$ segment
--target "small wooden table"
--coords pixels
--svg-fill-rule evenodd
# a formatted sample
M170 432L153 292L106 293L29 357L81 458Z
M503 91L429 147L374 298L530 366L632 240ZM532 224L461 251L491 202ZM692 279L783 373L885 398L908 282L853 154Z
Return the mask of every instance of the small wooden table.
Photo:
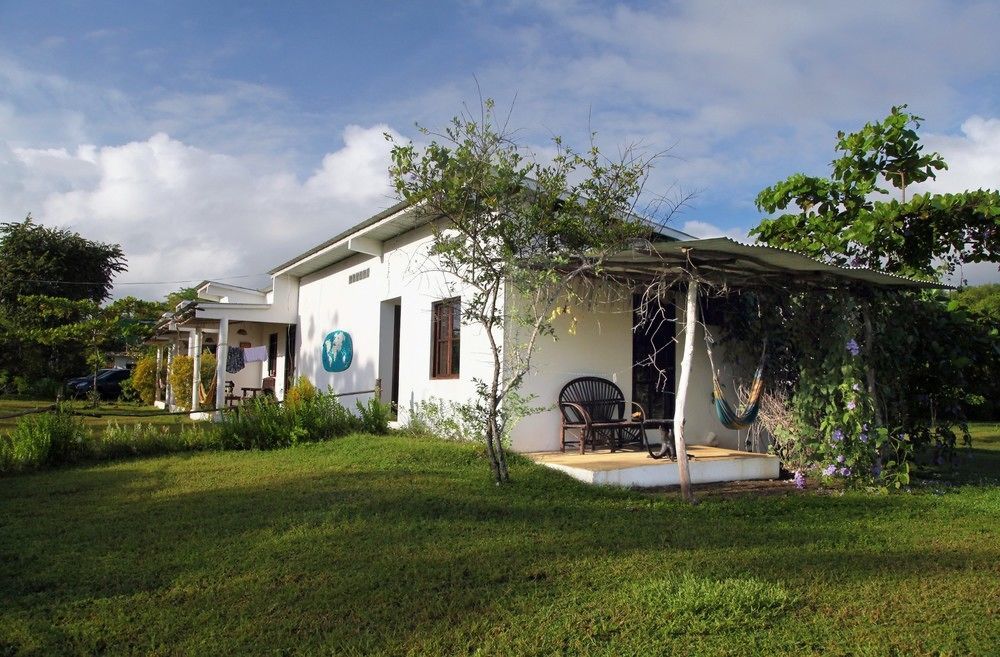
M245 399L249 396L250 397L255 397L263 391L263 388L259 387L241 387L243 399Z

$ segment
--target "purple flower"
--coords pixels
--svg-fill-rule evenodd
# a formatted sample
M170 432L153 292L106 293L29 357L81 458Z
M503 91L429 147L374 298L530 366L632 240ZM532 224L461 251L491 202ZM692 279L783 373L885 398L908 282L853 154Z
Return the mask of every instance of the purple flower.
M856 402L852 400L847 402L846 406L848 410L854 410L856 407Z
M838 463L843 463L845 462L845 458L844 455L838 455L836 460L837 460Z
M852 338L846 344L846 349L850 352L852 356L859 356L860 350L858 343Z
M845 477L849 477L851 474L851 469L847 467L842 467L839 471L841 475Z
M859 436L859 440L863 443L867 443L868 441L868 435L865 433L861 433Z
M796 470L794 474L794 484L796 488L801 490L805 488L806 484L806 478L804 473L800 470Z
M837 470L837 466L830 464L823 470L823 474L827 476L833 476Z
M842 431L839 429L837 429L833 431L832 435L832 439L835 441L842 441L844 436Z

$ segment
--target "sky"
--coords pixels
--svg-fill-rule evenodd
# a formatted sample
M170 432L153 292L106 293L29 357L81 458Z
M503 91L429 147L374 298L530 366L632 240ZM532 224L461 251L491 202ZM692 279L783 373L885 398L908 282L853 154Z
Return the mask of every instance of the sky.
M578 149L588 147L590 135L610 154L627 144L662 153L646 187L654 194L693 195L671 225L699 237L725 235L742 239L762 217L753 204L757 192L795 172L827 175L837 130L856 130L902 103L924 119L921 131L927 149L941 152L951 167L923 191L1000 188L1000 11L998 3L919 0L900 2L587 2L583 0L466 2L133 2L0 0L0 221L34 220L124 246L130 270L117 280L115 294L153 297L205 278L261 287L269 269L396 202L388 183L388 133L402 140L420 138L416 124L438 129L466 106L478 107L480 92L512 110L511 124L524 147L544 158L556 134ZM965 267L968 282L1000 282L996 264Z

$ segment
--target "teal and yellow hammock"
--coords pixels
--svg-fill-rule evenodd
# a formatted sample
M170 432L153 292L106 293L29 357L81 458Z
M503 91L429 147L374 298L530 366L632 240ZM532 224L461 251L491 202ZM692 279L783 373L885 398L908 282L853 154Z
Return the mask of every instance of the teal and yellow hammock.
M725 398L722 386L714 363L711 345L715 342L706 328L705 333L705 341L713 378L713 400L718 419L727 429L740 430L749 428L756 421L760 408L760 402L764 386L763 373L766 355L766 342L748 394L746 402L735 409Z

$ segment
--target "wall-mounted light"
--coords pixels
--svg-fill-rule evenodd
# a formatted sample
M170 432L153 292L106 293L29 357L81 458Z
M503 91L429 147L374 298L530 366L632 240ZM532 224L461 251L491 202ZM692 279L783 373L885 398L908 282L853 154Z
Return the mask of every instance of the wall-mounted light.
M238 328L237 334L243 336L247 335L247 330L242 328L240 328L239 330Z

